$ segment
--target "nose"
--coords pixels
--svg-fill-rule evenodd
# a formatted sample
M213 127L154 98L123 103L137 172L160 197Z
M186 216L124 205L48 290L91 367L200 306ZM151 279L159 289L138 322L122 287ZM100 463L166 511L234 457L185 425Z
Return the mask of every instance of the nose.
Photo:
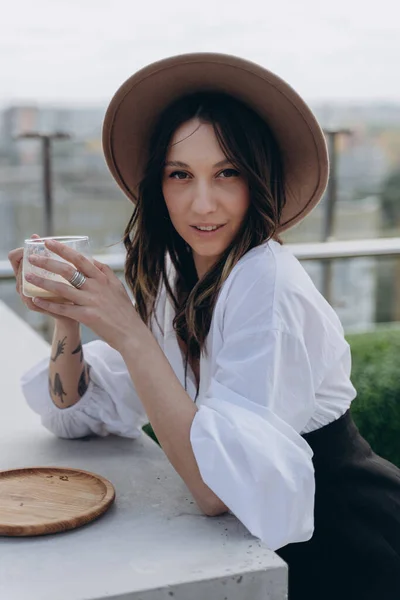
M201 215L206 215L215 212L217 205L217 200L215 196L215 190L213 190L212 186L205 181L199 181L194 190L192 202L192 210L194 214Z

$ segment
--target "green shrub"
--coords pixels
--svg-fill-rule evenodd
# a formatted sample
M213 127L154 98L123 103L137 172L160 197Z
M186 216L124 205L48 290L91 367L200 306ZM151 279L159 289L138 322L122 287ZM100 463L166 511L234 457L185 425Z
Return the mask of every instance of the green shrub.
M370 444L375 452L400 467L400 330L379 330L368 333L348 335L347 339L352 349L352 381L357 391L357 398L353 401L351 410L354 419L361 433ZM157 438L150 424L146 424L142 429L157 443Z
M142 429L146 434L158 444L160 445L156 436L150 423L144 425Z
M354 419L362 435L370 444L375 452L400 467L400 329L383 329L368 333L347 335L347 339L352 349L352 381L357 391L357 397L353 402L351 410Z

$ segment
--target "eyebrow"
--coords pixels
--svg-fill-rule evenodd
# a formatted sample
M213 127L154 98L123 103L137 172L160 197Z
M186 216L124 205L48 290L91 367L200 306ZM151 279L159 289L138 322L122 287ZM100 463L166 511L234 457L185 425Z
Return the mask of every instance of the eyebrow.
M186 163L179 161L167 161L169 162L165 162L165 166L176 167L187 168L191 168L189 167L191 166ZM214 168L216 168L224 166L230 164L232 164L230 160L226 159L223 160L213 165Z

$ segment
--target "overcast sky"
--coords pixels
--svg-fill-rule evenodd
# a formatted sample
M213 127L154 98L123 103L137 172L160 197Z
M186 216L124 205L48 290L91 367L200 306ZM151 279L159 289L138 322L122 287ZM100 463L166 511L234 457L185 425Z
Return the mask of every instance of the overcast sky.
M2 0L0 24L0 105L27 101L105 105L120 84L138 68L154 60L183 52L216 51L234 54L259 62L285 79L308 101L340 99L365 101L373 99L400 101L400 3L396 0L243 0L157 0Z

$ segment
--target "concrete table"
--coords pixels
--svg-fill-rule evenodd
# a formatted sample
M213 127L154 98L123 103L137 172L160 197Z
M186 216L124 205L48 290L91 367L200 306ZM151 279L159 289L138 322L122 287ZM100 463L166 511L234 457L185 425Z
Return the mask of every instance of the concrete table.
M81 528L60 534L27 538L0 537L0 599L5 600L98 600L103 599L134 600L205 600L282 600L287 597L287 566L278 556L252 537L232 515L210 518L202 515L185 486L157 445L144 435L139 441L116 437L67 440L58 439L42 427L39 417L27 407L19 385L19 376L43 356L49 356L49 345L0 301L0 469L36 466L70 466L92 471L108 478L116 488L116 502L108 512L97 520Z

